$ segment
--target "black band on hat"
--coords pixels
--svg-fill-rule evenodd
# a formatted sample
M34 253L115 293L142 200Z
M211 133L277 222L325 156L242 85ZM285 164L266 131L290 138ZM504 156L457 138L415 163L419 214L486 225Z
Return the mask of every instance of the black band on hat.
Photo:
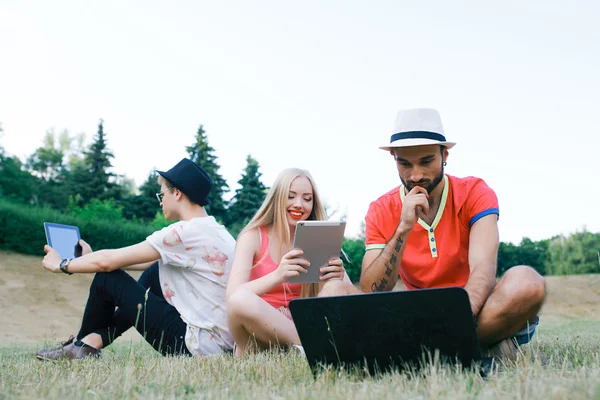
M402 132L391 135L390 143L398 140L409 139L429 139L438 141L445 142L446 140L445 136L440 134L426 131L412 131L408 132Z

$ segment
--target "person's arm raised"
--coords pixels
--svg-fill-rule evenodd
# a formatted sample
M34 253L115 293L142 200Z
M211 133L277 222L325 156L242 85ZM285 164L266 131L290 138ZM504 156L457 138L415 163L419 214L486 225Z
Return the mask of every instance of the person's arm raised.
M420 212L427 213L429 209L428 194L426 190L420 186L416 186L405 196L403 204L402 212L399 224L393 236L388 242L383 250L373 249L366 252L363 259L360 285L362 292L374 292L389 291L393 289L398 279L398 273L400 268L402 256L406 244L406 240L418 220Z
M472 225L469 237L469 249L468 258L470 273L465 289L468 293L473 314L478 315L483 306L495 287L496 281L497 255L499 243L499 237L496 214L491 214L481 218Z
M138 244L118 249L104 250L89 253L77 258L71 260L68 265L67 270L70 273L85 273L108 272L131 265L152 262L160 259L160 255L148 242L142 242ZM61 272L60 268L61 258L57 251L46 245L44 248L46 255L43 260L43 267L53 272Z

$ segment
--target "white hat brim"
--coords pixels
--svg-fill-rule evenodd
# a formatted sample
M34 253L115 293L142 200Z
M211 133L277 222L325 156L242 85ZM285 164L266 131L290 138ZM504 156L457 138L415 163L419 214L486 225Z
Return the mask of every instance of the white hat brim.
M418 138L413 138L409 139L403 139L397 140L391 143L384 146L378 147L383 150L390 151L394 148L409 147L423 146L438 145L443 145L449 149L453 147L456 143L452 142L443 142L435 140L430 139Z

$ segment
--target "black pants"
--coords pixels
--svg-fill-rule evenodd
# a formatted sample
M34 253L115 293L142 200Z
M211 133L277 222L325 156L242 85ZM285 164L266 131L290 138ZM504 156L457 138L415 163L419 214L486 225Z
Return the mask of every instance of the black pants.
M132 326L158 351L165 355L191 355L185 344L186 324L181 318L176 308L167 303L163 296L159 280L159 268L157 262L143 272L138 282L124 271L119 269L108 273L96 273L90 289L90 293L84 313L81 329L77 337L78 341L90 333L96 333L101 336L104 347L108 346L118 337Z

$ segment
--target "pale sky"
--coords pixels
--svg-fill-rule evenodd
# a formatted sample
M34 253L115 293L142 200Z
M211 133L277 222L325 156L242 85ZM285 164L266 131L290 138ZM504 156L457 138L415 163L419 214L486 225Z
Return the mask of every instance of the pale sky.
M600 232L600 187L597 175L600 152L600 55L599 2L591 1L418 2L412 1L126 1L40 1L0 0L0 120L5 132L0 142L8 152L23 159L40 146L46 130L85 132L89 142L103 117L109 147L115 155L114 171L134 179L139 186L152 168L167 169L184 157L200 123L204 125L224 177L234 191L249 153L260 162L264 183L269 187L280 170L293 166L309 169L327 203L347 214L347 236L355 236L371 201L400 184L392 157L377 147L388 143L398 109L429 106L440 110L447 139L459 143L450 152L446 172L454 176L480 176L496 191L500 204L500 240L518 242L525 236L537 240L582 229Z

